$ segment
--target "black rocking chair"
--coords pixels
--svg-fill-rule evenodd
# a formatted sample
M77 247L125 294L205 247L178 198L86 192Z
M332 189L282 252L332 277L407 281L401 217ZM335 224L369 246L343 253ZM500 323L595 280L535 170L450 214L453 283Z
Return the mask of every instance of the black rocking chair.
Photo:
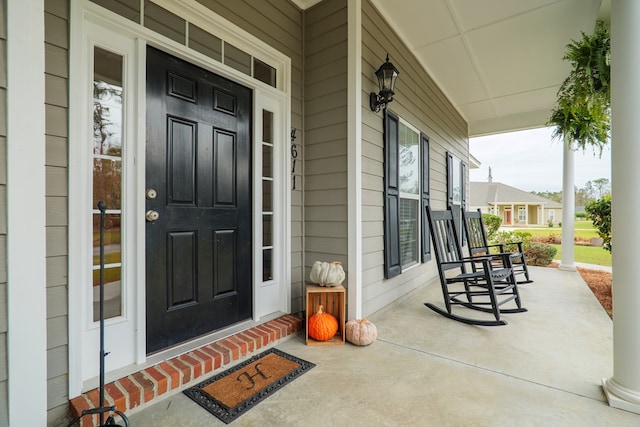
M510 266L509 254L463 257L451 210L433 212L428 205L426 208L430 229L446 310L430 303L424 303L428 308L448 318L472 325L487 326L505 325L508 323L500 318L501 313L515 313L527 311L522 306L513 270ZM493 314L494 319L480 319L466 317L453 313L453 306L458 306ZM501 259L505 267L495 268L492 262L496 259ZM499 308L510 301L515 301L516 308Z
M487 240L484 226L480 209L474 212L463 212L464 220L464 226L469 248L470 255L474 256L490 254L491 248L496 248L498 253L508 253L515 276L524 275L524 280L518 280L518 284L524 284L534 282L530 278L529 271L527 265L522 242L515 242L506 244L489 244ZM513 248L518 250L510 251L506 248Z

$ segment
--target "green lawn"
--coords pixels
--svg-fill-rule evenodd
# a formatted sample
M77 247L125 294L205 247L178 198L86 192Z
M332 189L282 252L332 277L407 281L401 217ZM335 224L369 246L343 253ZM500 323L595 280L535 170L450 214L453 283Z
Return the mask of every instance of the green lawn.
M608 266L612 266L612 258L609 252L600 247L574 245L574 261L584 263ZM561 245L551 245L557 248L558 252L554 258L560 260L562 255Z
M575 221L574 235L582 240L588 240L593 237L598 237L597 231L594 228L591 221ZM527 228L517 228L518 231L524 231L530 233L534 237L545 237L553 234L557 236L562 236L562 227L547 227L533 228L529 227Z
M592 264L608 266L612 266L611 254L607 251L600 247L576 245L574 247L574 258L575 262L587 263ZM595 230L591 221L575 221L574 234L578 239L587 241L593 237L598 237L597 231ZM562 237L562 227L548 227L530 228L517 228L518 231L522 231L530 233L534 237L546 237L552 234ZM561 259L562 254L561 245L553 245L558 251L554 259Z

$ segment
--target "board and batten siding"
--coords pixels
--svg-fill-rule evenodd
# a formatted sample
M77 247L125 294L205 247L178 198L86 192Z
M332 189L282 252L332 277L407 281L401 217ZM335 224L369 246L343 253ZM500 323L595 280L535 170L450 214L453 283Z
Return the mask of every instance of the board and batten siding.
M307 277L314 261L340 261L346 269L348 262L348 236L347 119L347 61L348 55L347 4L345 0L325 0L305 11L305 66L304 71L305 169L304 195L305 223L305 273Z
M437 272L434 260L418 265L389 280L384 279L384 179L383 112L375 113L369 109L369 93L378 91L375 72L389 54L390 60L400 72L396 85L394 99L389 108L428 136L430 140L430 203L436 209L446 208L446 151L451 152L461 160L468 162L468 135L466 122L373 5L367 0L362 1L362 98L362 149L363 259L363 316L369 315L416 288L436 279Z
M68 411L68 296L67 292L68 260L68 245L67 241L68 225L68 99L69 1L47 0L45 4L45 69L46 159L45 167L46 175L46 234L47 356L47 391L48 425L56 425Z
M7 120L6 93L7 85L6 40L7 36L6 25L6 0L0 0L0 426L8 426L8 390L7 337L8 322L7 313L7 255L6 251L7 241L7 163L6 150Z
M303 168L305 153L304 146L305 136L303 131L303 29L303 12L289 0L269 0L265 1L239 0L196 0L201 4L255 36L287 56L291 59L291 125L296 131L297 158L295 174L296 188L291 191L291 309L293 314L302 311L304 295L303 289L304 279L303 254Z

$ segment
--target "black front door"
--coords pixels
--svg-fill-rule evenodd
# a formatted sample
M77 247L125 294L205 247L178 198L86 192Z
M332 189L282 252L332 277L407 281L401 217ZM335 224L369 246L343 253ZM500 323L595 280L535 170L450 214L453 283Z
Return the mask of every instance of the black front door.
M147 48L146 196L146 321L147 353L151 353L221 328L251 317L252 294L251 120L252 92L247 88L153 48Z

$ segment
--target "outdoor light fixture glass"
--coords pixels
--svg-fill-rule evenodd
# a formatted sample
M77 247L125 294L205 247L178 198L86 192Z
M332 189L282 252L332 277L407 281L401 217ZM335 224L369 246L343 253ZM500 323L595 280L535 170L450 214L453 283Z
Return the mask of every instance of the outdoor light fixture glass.
M379 89L379 93L377 94L373 92L370 95L370 107L372 111L378 112L382 107L386 108L386 105L393 100L395 82L399 72L389 61L389 55L387 54L385 63L383 63L375 73L378 81Z

